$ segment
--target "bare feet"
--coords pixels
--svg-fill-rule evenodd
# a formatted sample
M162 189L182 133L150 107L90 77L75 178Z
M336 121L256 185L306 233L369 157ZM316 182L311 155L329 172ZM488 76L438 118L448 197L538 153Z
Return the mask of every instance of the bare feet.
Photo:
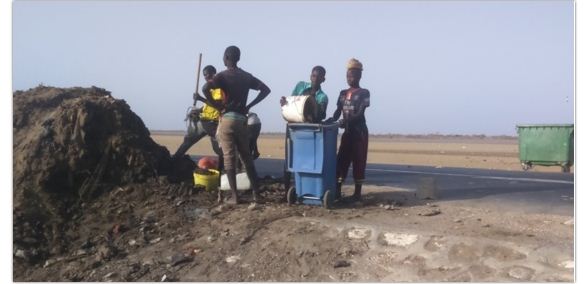
M265 203L264 200L259 193L256 193L255 190L252 194L253 203L261 204Z

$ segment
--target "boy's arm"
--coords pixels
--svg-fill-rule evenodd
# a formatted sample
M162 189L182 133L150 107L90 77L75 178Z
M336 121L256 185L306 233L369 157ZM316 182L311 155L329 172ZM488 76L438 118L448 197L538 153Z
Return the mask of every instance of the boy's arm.
M257 87L253 87L250 89L260 90L260 91L255 99L249 104L246 107L247 113L254 106L260 102L268 96L271 91L270 88L257 78L254 78L254 82L256 82L252 85Z
M326 113L328 102L328 97L325 96L323 100L319 105L319 106L321 109L320 114L318 118L320 120L322 120L326 118Z
M342 110L342 104L339 102L342 100L338 99L337 102L337 107L334 113L333 114L332 119L336 121L337 120L338 120L341 114ZM344 95L345 90L340 93L339 99L342 96L340 95Z
M202 88L202 92L204 93L205 97L208 102L206 103L208 104L219 110L221 110L225 107L219 102L214 100L212 96L211 91L213 89L219 88L219 82L220 78L217 77L219 76L215 76L212 80L205 83Z

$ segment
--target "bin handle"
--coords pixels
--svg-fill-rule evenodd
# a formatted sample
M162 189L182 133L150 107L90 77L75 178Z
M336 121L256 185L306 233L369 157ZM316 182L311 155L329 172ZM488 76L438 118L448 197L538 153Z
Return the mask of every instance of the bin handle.
M290 169L292 168L291 149L291 137L289 134L286 140L286 152L287 154L286 161L288 165L288 169Z
M304 127L311 128L309 127L314 127L316 128L312 130L315 132L320 132L326 126L332 126L335 124L330 124L312 123L288 123L288 126L300 127Z

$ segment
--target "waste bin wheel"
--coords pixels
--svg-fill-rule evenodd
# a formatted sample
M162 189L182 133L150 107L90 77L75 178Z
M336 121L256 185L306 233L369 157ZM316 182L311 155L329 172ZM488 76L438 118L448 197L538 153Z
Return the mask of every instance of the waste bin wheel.
M322 203L323 201L323 207L326 209L330 209L332 204L331 197L330 197L332 193L330 190L328 190L324 193Z
M295 203L297 198L296 193L296 191L294 187L290 187L287 193L287 202L290 206L291 205Z
M532 167L531 163L527 162L523 162L522 164L521 162L522 168L524 171L528 171Z

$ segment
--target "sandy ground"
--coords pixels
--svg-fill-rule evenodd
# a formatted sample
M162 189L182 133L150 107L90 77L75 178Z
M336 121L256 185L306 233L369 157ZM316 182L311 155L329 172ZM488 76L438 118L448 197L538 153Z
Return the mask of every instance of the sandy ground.
M216 204L216 193L194 188L191 183L172 184L159 180L119 187L84 206L85 210L72 218L72 230L67 232L69 247L64 252L51 255L41 263L27 263L27 250L14 252L14 281L213 281L384 282L574 282L574 220L572 215L532 214L468 200L451 201L418 199L419 193L412 189L365 185L363 202L352 202L346 197L354 190L349 186L343 186L344 198L331 209L300 204L288 205L285 201L285 191L279 181L269 179L262 182L263 204L250 204L250 192L241 192L245 203L237 205ZM375 138L370 141L369 163L384 163L519 170L516 140L468 140L392 139ZM269 135L260 138L260 147L263 157L283 158L282 138ZM153 135L154 140L174 152L181 141L181 136ZM190 154L201 155L213 154L207 139L190 149ZM559 167L537 167L541 171L559 171Z
M65 255L50 258L44 263L25 270L16 261L15 280L20 281L229 281L422 282L448 281L453 282L485 281L494 282L570 282L574 280L573 219L569 216L507 212L490 207L460 205L449 202L417 200L413 192L397 188L367 187L364 202L339 201L332 210L300 204L290 206L283 202L283 192L269 186L264 187L265 204L253 206L248 203L234 206L214 204L214 193L188 191L186 187L173 187L144 184L121 188L103 197L88 209L88 220L97 214L103 217L100 222L81 227L87 237L74 241L72 245L77 248ZM350 192L351 188L345 187L344 192ZM246 192L244 198L250 198Z
M368 163L396 164L401 165L414 165L491 169L515 171L523 171L518 157L518 141L514 138L510 139L500 138L478 138L474 137L460 138L392 138L370 137L368 159ZM262 134L258 140L258 146L262 157L284 159L284 136L275 134ZM163 135L156 132L151 136L156 142L167 147L173 153L181 144L183 137L180 133L173 135L167 134ZM214 155L209 140L206 136L187 152L191 155ZM530 171L543 172L561 172L561 167L534 166Z

